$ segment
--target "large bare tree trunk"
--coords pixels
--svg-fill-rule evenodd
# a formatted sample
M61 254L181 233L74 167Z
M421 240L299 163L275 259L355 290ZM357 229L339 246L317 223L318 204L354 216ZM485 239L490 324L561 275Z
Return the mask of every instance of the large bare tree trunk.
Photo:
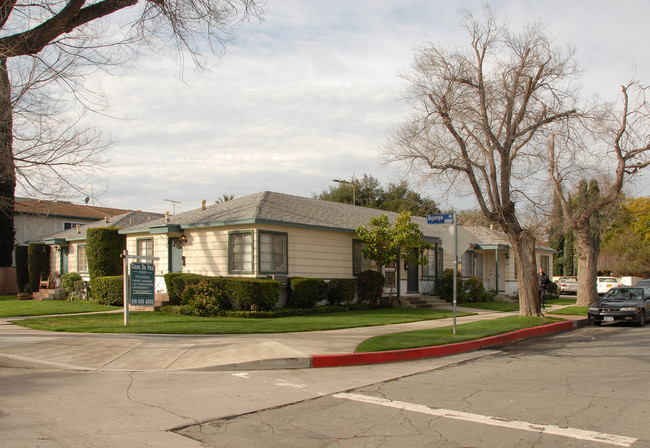
M510 241L513 246L518 277L520 316L541 316L540 309L537 276L537 267L535 261L535 238L527 232L522 232L517 235L510 235Z
M591 235L590 230L588 226L582 226L576 230L576 249L578 260L578 288L576 305L581 306L587 306L598 303L597 285L595 281L597 273L597 263L599 251L598 240Z
M15 188L16 183L13 159L13 145L11 91L6 59L2 59L0 63L0 267L12 266L12 255L15 238L14 233L14 210Z

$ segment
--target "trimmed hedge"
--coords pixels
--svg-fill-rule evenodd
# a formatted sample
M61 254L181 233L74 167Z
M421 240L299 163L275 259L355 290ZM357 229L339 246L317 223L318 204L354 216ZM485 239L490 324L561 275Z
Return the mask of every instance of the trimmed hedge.
M105 305L120 306L124 305L123 297L124 293L123 284L123 276L108 276L106 277L99 277L91 278L91 291L93 299L99 303Z
M188 274L177 272L175 273L168 273L163 276L165 282L170 305L179 305L181 302L181 295L178 291L174 283L175 278L183 276Z
M18 287L20 292L25 292L25 288L29 283L28 252L28 246L24 245L15 246L16 278Z
M287 295L287 305L291 308L312 308L320 301L327 299L327 285L324 280L311 278L290 278L288 282Z
M233 303L238 305L239 310L252 311L266 311L274 309L279 300L281 289L281 282L275 280L259 279L231 278L224 278L226 290Z
M348 306L353 303L356 295L357 284L357 280L353 278L354 279L331 279L327 285L327 298L330 304L335 305Z
M178 304L187 304L190 297L184 297L184 291L191 286L204 281L222 290L231 307L247 311L265 311L274 309L280 297L281 282L274 280L246 278L209 277L198 274L184 273L175 273L165 275L170 303L174 304L171 300L178 300ZM227 309L226 305L221 302L220 308Z
M104 228L92 228L87 230L86 252L88 263L88 269L90 278L123 275L123 262L121 255L126 247L126 235L120 235L117 228L110 227Z
M28 246L28 267L29 285L32 293L39 290L40 277L47 277L50 272L49 264L50 260L50 245L39 243L30 243Z

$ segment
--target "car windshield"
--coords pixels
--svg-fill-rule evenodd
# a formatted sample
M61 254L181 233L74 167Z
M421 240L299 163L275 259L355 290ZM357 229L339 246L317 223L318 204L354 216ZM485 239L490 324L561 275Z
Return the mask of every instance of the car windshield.
M577 281L577 279L575 278L563 278L562 277L561 282L568 283L576 283Z
M607 283L617 282L616 278L612 278L604 277L597 280L600 282L609 282Z
M605 295L604 300L642 300L643 296L643 292L642 288L616 288L611 290Z

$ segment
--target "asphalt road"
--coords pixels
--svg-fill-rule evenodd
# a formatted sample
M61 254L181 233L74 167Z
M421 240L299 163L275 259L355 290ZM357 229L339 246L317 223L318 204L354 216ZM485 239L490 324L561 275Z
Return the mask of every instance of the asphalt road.
M532 447L606 447L617 446L650 447L650 393L647 386L650 382L650 327L605 326L584 328L549 337L532 339L489 350L423 361L347 368L229 372L184 371L148 372L72 371L0 365L0 447L258 447Z
M225 419L218 419L181 429L179 433L200 441L210 447L264 446L269 447L478 447L650 447L650 353L650 329L621 326L590 327L542 339L528 340L505 346L500 352L404 377L386 381L296 404Z

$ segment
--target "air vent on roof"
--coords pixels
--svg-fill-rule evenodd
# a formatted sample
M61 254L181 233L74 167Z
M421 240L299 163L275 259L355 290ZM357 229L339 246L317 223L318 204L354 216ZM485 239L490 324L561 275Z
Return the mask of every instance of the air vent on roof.
M201 210L205 210L206 208L206 204L208 202L204 199L202 200L201 201Z

